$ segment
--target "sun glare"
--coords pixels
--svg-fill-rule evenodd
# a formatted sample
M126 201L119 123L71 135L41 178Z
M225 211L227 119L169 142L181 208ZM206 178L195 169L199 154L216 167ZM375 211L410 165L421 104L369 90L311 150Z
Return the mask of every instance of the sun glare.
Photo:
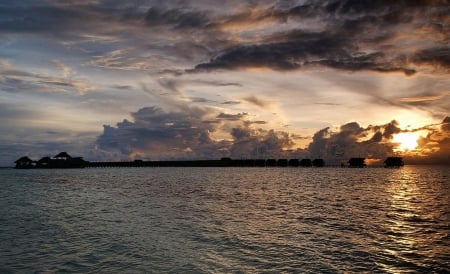
M395 151L410 151L416 149L418 145L418 140L420 136L419 133L415 132L407 132L403 133L395 134L392 141L394 143L398 143L398 145L396 149L393 150Z

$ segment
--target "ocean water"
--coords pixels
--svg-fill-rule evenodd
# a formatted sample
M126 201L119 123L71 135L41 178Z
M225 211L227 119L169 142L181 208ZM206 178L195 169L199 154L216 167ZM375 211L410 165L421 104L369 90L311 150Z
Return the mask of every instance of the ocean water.
M0 169L0 273L362 273L450 273L450 177L449 167L406 166L400 169L368 168L361 169L333 168L111 168L59 170L24 170Z

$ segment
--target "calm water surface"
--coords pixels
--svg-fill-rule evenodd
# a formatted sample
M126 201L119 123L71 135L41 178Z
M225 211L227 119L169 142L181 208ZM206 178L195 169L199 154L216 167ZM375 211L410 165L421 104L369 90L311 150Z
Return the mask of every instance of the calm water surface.
M450 273L450 192L449 167L407 166L401 169L368 168L364 169L315 168L120 168L61 170L0 170L0 273L265 273Z

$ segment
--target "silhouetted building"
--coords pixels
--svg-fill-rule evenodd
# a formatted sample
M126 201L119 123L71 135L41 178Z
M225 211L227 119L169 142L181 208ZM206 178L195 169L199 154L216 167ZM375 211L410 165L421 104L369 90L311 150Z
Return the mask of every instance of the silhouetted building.
M89 166L89 162L85 161L82 157L71 157L67 152L62 152L58 154L53 158L47 157L42 158L36 162L25 156L16 161L16 168L83 168Z
M41 159L37 161L36 166L36 167L40 168L44 168L49 167L52 163L52 159L49 157L45 157L41 158Z
M72 158L67 152L61 152L55 156L54 157L55 159L68 160Z
M264 159L256 159L255 162L255 166L260 167L265 167L266 165L266 160Z
M287 167L288 165L288 160L286 159L278 159L277 162L277 166L282 167Z
M305 167L312 167L312 163L311 159L302 159L300 162L300 166Z
M349 167L355 168L353 167L360 168L366 167L365 160L365 158L352 158L347 162L349 163Z
M384 161L385 167L400 167L404 166L404 163L402 158L400 157L389 157Z
M315 167L324 167L325 165L325 161L323 159L317 158L319 159L315 159L312 161L312 165Z
M26 156L24 156L15 161L16 166L15 167L15 168L22 169L34 168L35 166L35 162L28 157Z
M298 167L299 165L299 160L297 159L290 159L288 163L289 166L294 167Z
M269 167L273 167L277 166L277 161L274 159L267 159L266 162L266 166Z

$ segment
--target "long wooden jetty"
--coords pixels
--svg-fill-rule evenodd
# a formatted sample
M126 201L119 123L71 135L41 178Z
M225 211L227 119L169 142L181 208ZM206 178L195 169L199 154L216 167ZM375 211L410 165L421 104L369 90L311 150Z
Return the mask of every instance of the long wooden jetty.
M165 161L145 161L141 160L118 162L88 162L85 167L91 168L108 167L289 167L297 167L302 166L298 159L237 159L223 158L219 160L187 160ZM320 161L316 161L314 166L319 167L325 166ZM312 167L313 166L312 162L308 166Z
M83 160L82 157L72 157L65 152L62 152L52 158L48 157L45 157L37 161L35 161L26 156L22 157L15 162L15 168L20 169L47 168L45 169L56 168L91 168L114 167L289 167L308 166L323 167L325 162L321 159L316 159L312 161L309 159L302 159L301 161L298 159L239 159L223 158L219 160L177 160L155 161L136 160L132 161L117 161L91 162Z
M17 169L30 169L73 168L95 168L118 167L324 167L325 163L323 159L278 159L239 159L223 158L219 160L178 160L156 161L147 161L143 160L125 161L92 162L86 161L81 157L71 157L67 152L62 152L52 158L48 157L44 157L37 161L32 160L26 156L22 157L15 162ZM389 157L385 162L385 167L398 167L403 166L403 160L399 157ZM348 167L366 167L365 158L350 158ZM342 162L340 167L346 167Z

